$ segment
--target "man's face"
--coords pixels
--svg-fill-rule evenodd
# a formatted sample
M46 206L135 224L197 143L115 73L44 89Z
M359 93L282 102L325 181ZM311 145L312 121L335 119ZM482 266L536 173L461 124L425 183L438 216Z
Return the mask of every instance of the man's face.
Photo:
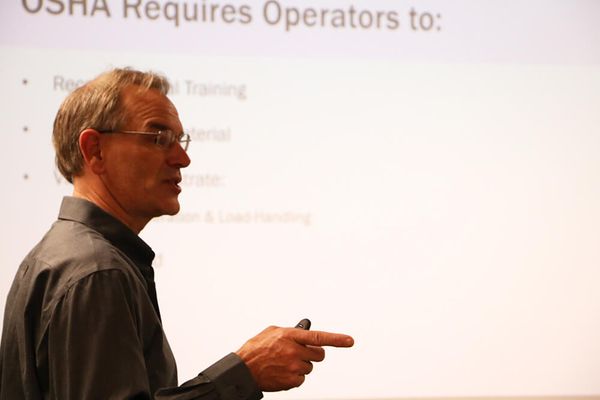
M161 147L154 142L155 137L151 135L116 134L114 135L102 135L103 147L103 154L106 170L102 177L113 199L131 219L144 225L152 218L165 214L172 215L177 213L180 209L178 198L181 189L178 184L181 180L180 169L188 166L191 160L178 142L167 148ZM120 131L132 131L153 132L168 129L178 133L182 132L182 126L176 109L166 96L155 90L140 91L138 87L132 86L125 89L122 94L122 103L127 116L127 121Z

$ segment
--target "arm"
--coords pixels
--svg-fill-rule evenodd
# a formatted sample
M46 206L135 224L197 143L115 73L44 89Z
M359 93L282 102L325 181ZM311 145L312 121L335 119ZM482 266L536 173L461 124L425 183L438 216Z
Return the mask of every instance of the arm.
M152 399L156 391L156 399L167 400L191 399L254 400L262 397L247 368L238 356L231 354L209 367L195 378L177 388L175 365L160 324L148 323L148 316L139 310L139 304L135 304L127 278L119 269L95 272L72 285L55 307L48 328L48 389L50 398L63 400L92 398L113 399Z
M155 394L155 400L162 400L197 399L200 400L209 399L236 400L257 400L263 397L244 362L235 354L231 353L208 368L195 378L178 387L160 389Z

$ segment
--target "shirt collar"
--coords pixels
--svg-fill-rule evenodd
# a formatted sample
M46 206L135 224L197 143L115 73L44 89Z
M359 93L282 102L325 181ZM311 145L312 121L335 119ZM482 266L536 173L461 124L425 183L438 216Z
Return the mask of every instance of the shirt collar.
M153 279L154 274L151 265L155 255L152 249L135 233L119 220L102 209L93 203L81 198L67 196L63 198L58 218L61 220L68 220L81 223L97 231L116 247L126 254L134 263L140 267L141 271L146 278Z

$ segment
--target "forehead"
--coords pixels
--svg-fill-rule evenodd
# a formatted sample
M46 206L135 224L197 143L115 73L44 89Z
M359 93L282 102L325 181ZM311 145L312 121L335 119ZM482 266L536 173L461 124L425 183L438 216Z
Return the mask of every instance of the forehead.
M123 89L121 96L123 110L125 111L128 128L135 129L149 128L155 126L159 126L178 131L182 129L177 110L171 101L164 95L157 90L153 89L147 89L132 85Z

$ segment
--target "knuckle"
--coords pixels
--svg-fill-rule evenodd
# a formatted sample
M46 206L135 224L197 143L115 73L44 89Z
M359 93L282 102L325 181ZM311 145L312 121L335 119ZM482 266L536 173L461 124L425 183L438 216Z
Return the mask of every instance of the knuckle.
M313 370L314 367L312 363L310 362L307 363L308 367L307 365L307 370L306 375L310 374Z
M325 351L322 349L316 353L316 360L314 361L318 361L320 362L324 360L325 358Z
M303 375L299 375L296 382L295 387L299 387L300 386L304 383L305 379L305 376Z
M320 345L322 342L323 344L323 335L319 332L315 332L314 336L314 340L315 344Z
M296 358L298 357L298 353L294 346L293 346L287 345L289 346L285 346L282 350L282 355L287 358Z
M314 361L319 362L324 360L325 356L325 352L324 348L317 346L309 346L311 353L310 352L311 361Z
M296 375L300 375L304 372L302 362L296 362L289 364L289 372L292 374Z

